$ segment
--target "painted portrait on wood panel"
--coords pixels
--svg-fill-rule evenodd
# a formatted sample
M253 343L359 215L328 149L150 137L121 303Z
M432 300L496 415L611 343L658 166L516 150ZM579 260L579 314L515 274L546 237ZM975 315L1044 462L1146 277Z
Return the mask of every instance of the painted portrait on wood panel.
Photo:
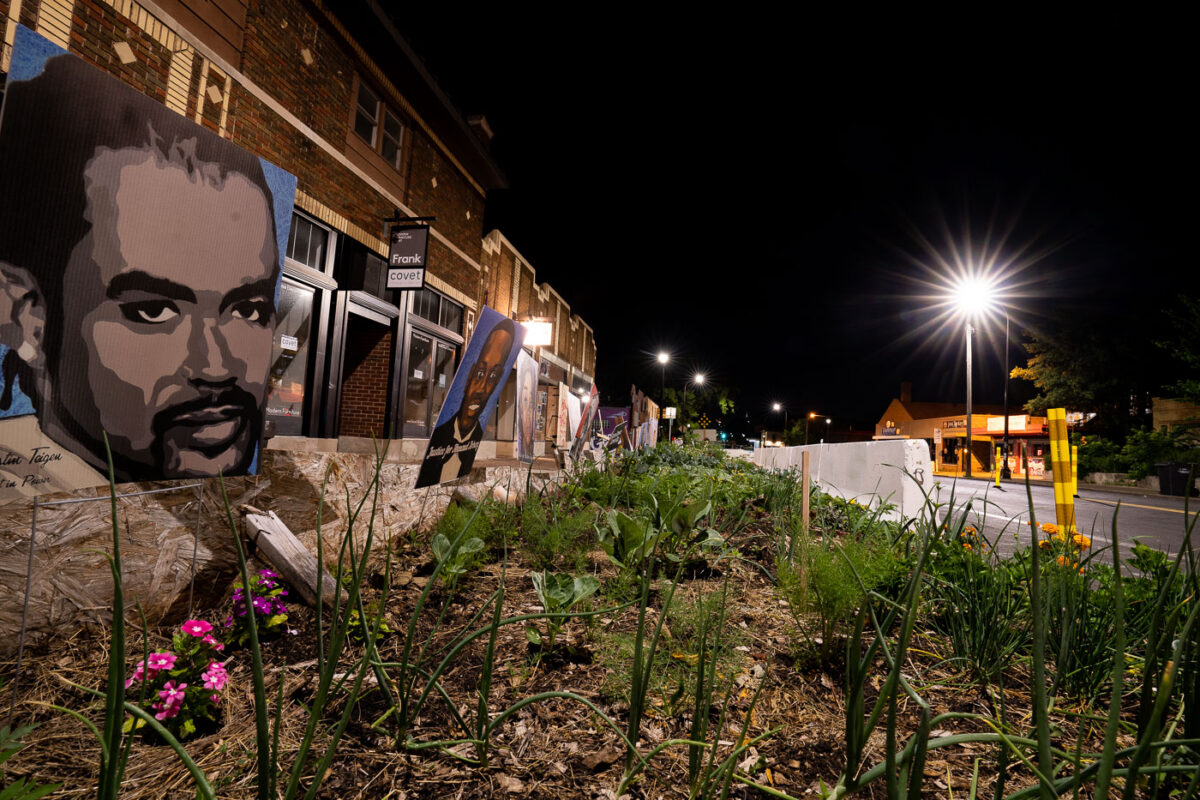
M518 356L516 363L517 390L516 395L516 424L515 447L518 460L527 463L533 462L535 456L536 414L538 361L523 351Z
M272 358L282 259L295 191L295 178L25 29L19 27L0 120L0 420L0 498L99 485L107 481L106 435L118 482L256 473L268 376Z
M462 361L456 372L432 433L415 487L419 488L438 484L465 476L469 473L498 398L521 349L525 333L524 327L488 307L484 307Z

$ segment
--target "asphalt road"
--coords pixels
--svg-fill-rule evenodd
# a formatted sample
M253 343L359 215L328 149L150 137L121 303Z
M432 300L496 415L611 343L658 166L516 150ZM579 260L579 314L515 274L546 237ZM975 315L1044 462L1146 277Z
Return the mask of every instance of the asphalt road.
M1200 498L1191 498L1185 511L1185 498L1123 490L1113 490L1081 486L1075 501L1076 529L1092 538L1094 548L1111 545L1113 516L1117 517L1117 527L1122 551L1127 555L1135 540L1173 555L1183 543L1187 525L1200 511ZM949 503L952 492L954 507L960 512L969 501L968 518L1002 554L1008 554L1029 542L1030 501L1023 484L1005 482L999 491L991 481L941 478L940 502ZM1056 521L1053 486L1030 486L1033 513L1039 524ZM1193 537L1193 546L1200 545L1200 530Z

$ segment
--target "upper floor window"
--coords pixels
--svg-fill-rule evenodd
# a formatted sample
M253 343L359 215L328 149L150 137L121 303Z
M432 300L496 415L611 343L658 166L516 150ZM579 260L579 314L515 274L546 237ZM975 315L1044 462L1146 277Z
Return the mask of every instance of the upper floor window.
M360 80L358 90L354 121L354 131L364 141L395 169L399 170L401 165L404 125L398 114L388 107L366 83Z

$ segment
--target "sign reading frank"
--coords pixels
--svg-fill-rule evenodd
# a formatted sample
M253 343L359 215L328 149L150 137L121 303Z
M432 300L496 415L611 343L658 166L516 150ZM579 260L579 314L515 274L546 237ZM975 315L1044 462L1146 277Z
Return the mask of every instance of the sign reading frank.
M18 29L0 126L0 499L107 483L105 434L110 445L118 482L256 473L269 371L272 361L281 270L296 184L295 178L23 28Z
M488 307L484 307L463 359L454 377L433 431L415 487L419 488L457 479L469 473L482 438L501 391L521 350L525 334L524 327Z
M428 236L428 226L394 226L390 229L389 240L389 256L387 278L387 289L423 289L425 284L425 270Z

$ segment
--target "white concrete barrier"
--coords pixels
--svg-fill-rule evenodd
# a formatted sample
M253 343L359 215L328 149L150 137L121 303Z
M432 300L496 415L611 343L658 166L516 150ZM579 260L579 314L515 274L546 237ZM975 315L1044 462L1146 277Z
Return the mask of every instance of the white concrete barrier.
M810 470L813 481L825 492L866 504L890 503L896 509L888 516L901 518L919 515L925 499L924 492L931 491L934 481L928 446L923 440L898 440L814 445L779 448L759 448L753 453L752 462L769 469L800 469L802 453L807 450L810 454Z

